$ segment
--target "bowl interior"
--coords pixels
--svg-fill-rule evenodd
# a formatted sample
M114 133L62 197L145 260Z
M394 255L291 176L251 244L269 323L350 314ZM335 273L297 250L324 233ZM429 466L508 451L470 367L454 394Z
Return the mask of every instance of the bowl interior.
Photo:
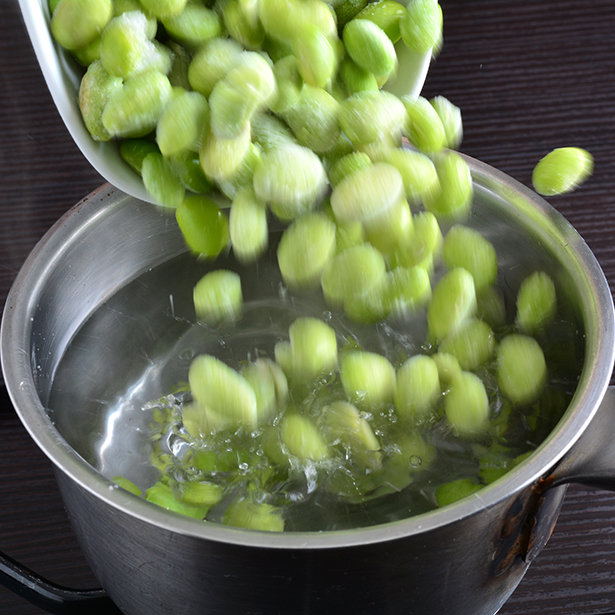
M85 69L76 62L69 53L57 44L51 34L48 0L18 0L30 39L47 85L60 115L73 139L85 157L102 177L107 181L127 194L147 202L155 203L145 189L141 179L126 163L120 155L118 141L99 142L92 139L83 122L78 104L79 85ZM431 52L419 53L408 49L401 41L396 46L399 64L399 69L395 77L390 80L385 89L399 96L404 95L416 96L420 94L428 72L432 56Z

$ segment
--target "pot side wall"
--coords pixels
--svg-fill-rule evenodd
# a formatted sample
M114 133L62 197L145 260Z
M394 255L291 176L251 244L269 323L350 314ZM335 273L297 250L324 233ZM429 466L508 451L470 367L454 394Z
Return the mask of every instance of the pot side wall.
M471 517L434 530L381 543L325 549L271 549L223 543L186 536L142 521L106 504L57 469L56 476L67 511L81 547L94 573L114 602L128 615L358 615L493 615L514 590L527 570L524 549L532 545L532 560L543 545L557 519L566 488L551 489L540 497L540 514L536 516L527 502L536 500L529 489Z

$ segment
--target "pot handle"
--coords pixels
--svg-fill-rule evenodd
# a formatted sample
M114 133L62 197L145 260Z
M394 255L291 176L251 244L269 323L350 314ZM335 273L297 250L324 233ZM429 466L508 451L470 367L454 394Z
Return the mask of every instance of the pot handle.
M615 447L613 443L615 432L615 386L609 386L603 399L595 415L579 439L568 452L546 480L549 486L554 486L570 483L578 483L611 491L615 491Z
M103 589L85 590L69 589L46 580L6 555L0 551L0 583L33 604L49 613L57 615L81 615L86 612L90 615L121 615L121 611L112 602Z

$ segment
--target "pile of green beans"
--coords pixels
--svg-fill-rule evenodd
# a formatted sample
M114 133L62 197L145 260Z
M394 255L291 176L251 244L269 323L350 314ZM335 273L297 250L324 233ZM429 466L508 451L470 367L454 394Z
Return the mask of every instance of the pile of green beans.
M437 53L442 44L442 11L437 0L410 0L407 6L386 0L50 0L52 34L85 68L78 100L86 127L96 141L118 140L122 158L140 175L149 194L162 205L173 209L188 247L199 258L214 259L230 247L239 263L255 263L267 250L272 217L287 225L276 252L281 276L291 292L321 292L329 308L362 325L425 314L427 334L420 353L393 359L342 341L341 334L320 318L297 318L272 356L233 367L208 354L195 357L188 376L191 399L181 407L181 431L193 447L181 462L181 479L167 471L173 457L159 449L153 456L162 478L143 495L150 501L183 514L261 530L281 531L290 497L283 489L300 474L317 474L316 487L354 504L405 488L438 457L431 436L442 429L450 440L466 442L475 461L471 476L429 478L431 506L443 506L482 488L519 463L530 451L511 442L521 423L536 432L566 407L554 402L541 337L558 315L557 290L544 271L529 276L518 290L514 322L505 322L503 300L497 289L498 256L492 243L466 225L472 209L472 181L467 163L457 152L463 133L461 111L444 97L395 96L383 88L399 69L395 45L402 44L419 53ZM204 327L241 320L243 297L239 275L220 269L205 276L194 289L195 312ZM592 173L592 156L577 148L563 148L538 163L533 179L542 194L558 194L574 188ZM170 408L158 407L160 431L172 421ZM215 190L230 200L228 212L207 196ZM115 481L136 494L141 491L123 477ZM222 455L220 441L237 443Z

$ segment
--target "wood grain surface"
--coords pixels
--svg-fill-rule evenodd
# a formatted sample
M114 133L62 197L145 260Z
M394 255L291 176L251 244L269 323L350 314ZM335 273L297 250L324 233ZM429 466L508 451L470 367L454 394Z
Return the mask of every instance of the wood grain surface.
M578 230L597 256L613 291L615 283L615 152L615 2L610 0L441 0L445 22L443 50L431 67L423 95L444 95L462 108L465 133L461 151L503 170L529 187L533 166L553 147L575 145L588 149L595 157L595 173L588 183L571 195L549 200ZM17 271L36 242L61 214L104 182L75 147L56 110L40 72L16 0L0 1L0 247L0 308ZM615 612L615 494L572 485L553 536L501 613L505 615L603 615ZM55 582L80 588L97 586L73 536L57 492L50 464L22 428L3 390L0 394L0 549ZM41 611L0 586L0 615L38 615Z

